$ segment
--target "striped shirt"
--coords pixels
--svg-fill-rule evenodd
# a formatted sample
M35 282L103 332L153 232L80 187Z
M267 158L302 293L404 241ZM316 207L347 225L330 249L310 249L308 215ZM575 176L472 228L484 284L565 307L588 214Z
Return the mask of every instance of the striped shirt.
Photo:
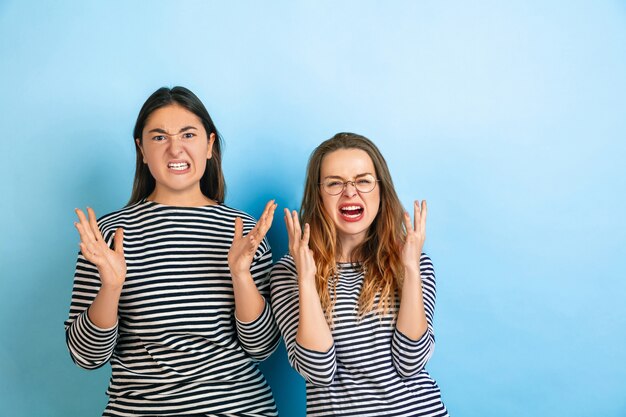
M243 218L245 234L254 226L254 218L240 211L223 205L197 207L172 207L145 200L100 218L98 224L105 240L111 245L115 229L124 228L124 250L127 266L127 274L119 304L117 326L107 329L99 328L90 321L86 311L101 288L97 267L78 254L69 318L65 323L67 345L72 359L82 368L95 369L111 361L112 375L107 392L109 400L103 416L162 416L199 415L276 416L277 412L271 389L255 363L270 355L278 345L279 333L268 302L258 318L251 322L241 322L234 317L235 303L227 255L233 239L235 218ZM261 294L267 299L269 295L268 273L272 265L271 250L265 238L256 252L251 267L252 276Z
M424 416L439 417L449 415L441 399L439 387L424 368L433 351L435 342L432 324L435 302L435 276L431 260L422 253L420 265L424 302L428 328L424 335L416 342L397 330L394 318L397 314L399 306L395 306L391 314L379 315L371 312L359 318L357 312L359 295L362 287L364 274L359 265L339 262L334 324L332 331L334 345L326 352L313 351L300 346L296 341L299 307L297 273L293 259L289 254L284 257L273 267L271 274L271 289L272 307L286 346L289 362L306 380L307 416L314 416Z

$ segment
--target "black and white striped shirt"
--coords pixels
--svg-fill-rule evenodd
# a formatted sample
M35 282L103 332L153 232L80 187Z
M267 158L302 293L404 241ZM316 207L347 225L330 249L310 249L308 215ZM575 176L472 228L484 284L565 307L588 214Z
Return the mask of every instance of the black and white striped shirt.
M234 297L227 256L234 234L235 217L243 218L245 234L254 226L254 218L240 211L223 205L196 207L172 207L145 200L100 218L98 222L105 240L111 244L114 231L119 227L124 228L124 248L127 267L127 274L119 304L118 325L109 329L100 329L89 320L87 310L98 292L100 284L97 268L79 254L75 275L69 318L65 323L67 342L72 359L80 366L87 369L98 368L110 360L112 375L107 393L110 398L104 416L157 416L204 415L275 416L277 412L270 388L256 364L274 351L279 341L279 333L268 302L259 317L250 323L239 322L234 315ZM261 294L267 299L269 295L268 273L272 265L271 249L264 239L255 255L251 268L253 278Z
M359 297L363 282L363 271L356 264L338 264L338 276L333 334L334 343L328 352L318 352L303 348L296 341L299 308L297 274L293 258L287 254L273 267L271 274L271 289L272 307L286 346L290 365L306 379L307 407L307 416L326 416L420 416L441 417L449 415L441 399L439 387L424 368L434 349L434 336L432 322L435 305L435 276L431 260L422 253L420 265L424 302L428 328L424 335L417 341L412 340L398 331L395 325L394 315L398 310L398 305L394 307L393 314L377 315L372 312L359 319L357 313Z

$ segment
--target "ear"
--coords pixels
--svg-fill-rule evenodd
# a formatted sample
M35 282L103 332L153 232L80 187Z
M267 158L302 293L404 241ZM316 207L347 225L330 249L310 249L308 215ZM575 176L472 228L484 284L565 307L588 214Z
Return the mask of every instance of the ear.
M216 137L214 133L211 133L209 136L208 142L207 159L211 159L212 157L212 150L214 142Z
M141 142L139 138L136 138L135 141L137 146L141 152L143 159L144 164L148 164L147 163Z

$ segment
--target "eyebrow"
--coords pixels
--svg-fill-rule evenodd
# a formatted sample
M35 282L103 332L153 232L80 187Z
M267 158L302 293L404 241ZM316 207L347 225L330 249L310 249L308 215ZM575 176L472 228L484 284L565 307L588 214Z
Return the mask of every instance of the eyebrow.
M334 175L330 175L325 177L324 176L324 180L329 179L339 179L344 180L344 178L340 176ZM368 175L370 175L374 176L374 174L367 172L365 173L359 174L354 177L355 179L361 177Z
M150 133L154 133L171 134L169 133L163 129L159 128L154 128L147 132ZM181 128L179 132L178 131L179 134L185 132L189 130L198 130L196 127L192 126L186 126L182 128Z

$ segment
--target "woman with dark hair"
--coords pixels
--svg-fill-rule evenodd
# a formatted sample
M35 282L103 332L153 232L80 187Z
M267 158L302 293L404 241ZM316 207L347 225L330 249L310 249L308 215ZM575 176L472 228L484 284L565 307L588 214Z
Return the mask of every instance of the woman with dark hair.
M267 300L269 293L268 273L272 263L271 252L265 236L271 225L276 203L269 201L257 224L248 214L224 205L225 187L221 166L221 139L204 105L192 92L182 87L160 88L149 97L140 111L134 131L137 163L132 195L127 207L98 219L89 207L86 214L77 209L78 220L75 224L81 239L69 317L65 324L67 342L72 359L82 368L95 369L111 361L112 375L107 393L110 398L103 416L172 416L197 415L276 416L277 412L271 390L256 364L270 355L278 345L279 333Z
M422 251L425 236L426 202L414 202L414 223L397 198L386 162L376 146L365 137L350 133L339 133L316 148L310 158L300 216L305 226L302 230L297 212L284 211L289 240L289 253L274 266L271 273L272 308L286 345L289 362L306 380L308 416L348 415L355 416L448 416L439 388L424 368L434 349L433 317L435 304L435 276L431 260Z

